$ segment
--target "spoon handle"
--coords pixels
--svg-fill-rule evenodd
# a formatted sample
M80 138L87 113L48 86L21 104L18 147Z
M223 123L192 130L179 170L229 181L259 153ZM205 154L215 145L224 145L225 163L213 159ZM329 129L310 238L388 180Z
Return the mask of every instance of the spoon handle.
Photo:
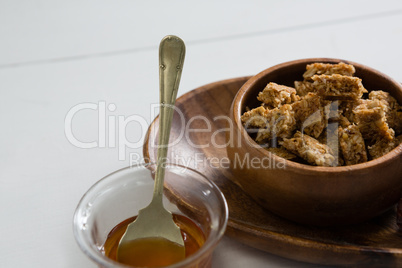
M164 176L165 174L165 165L168 147L171 125L177 93L180 81L185 55L185 46L183 41L178 37L170 35L162 39L159 49L159 64L160 98L159 134L159 143L157 154L157 167L155 179L154 194L153 199L158 199L162 200Z

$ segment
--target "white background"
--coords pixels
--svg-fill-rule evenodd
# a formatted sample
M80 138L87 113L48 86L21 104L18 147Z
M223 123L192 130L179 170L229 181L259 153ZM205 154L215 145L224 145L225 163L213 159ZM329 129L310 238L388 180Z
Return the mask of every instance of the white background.
M127 116L135 114L144 118L146 126L134 123L127 126L126 135L130 140L142 143L143 135L152 119L151 103L158 103L158 44L166 34L178 34L187 44L187 53L179 95L205 84L224 79L255 74L268 67L285 61L310 57L330 57L346 59L368 65L402 82L402 1L352 1L348 0L328 1L193 1L142 1L124 0L108 1L2 0L0 6L0 267L96 267L78 248L72 233L72 216L79 199L92 184L102 177L129 164L129 160L119 161L117 148L80 149L70 144L64 133L64 119L70 109L77 104L89 102L97 104L101 101L117 106L116 112L106 112L108 116ZM233 268L240 267L303 267L308 265L284 259L250 248L226 237L215 251L213 267ZM79 113L73 120L73 134L82 141L98 141L98 116L96 111L87 110ZM142 147L126 150L141 155Z

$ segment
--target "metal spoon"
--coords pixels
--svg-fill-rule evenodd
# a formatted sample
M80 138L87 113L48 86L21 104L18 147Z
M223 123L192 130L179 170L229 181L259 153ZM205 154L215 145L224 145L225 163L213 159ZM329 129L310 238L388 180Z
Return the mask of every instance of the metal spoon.
M162 39L159 49L160 79L160 99L159 136L159 145L157 155L157 165L153 196L151 203L146 207L140 210L137 219L128 226L126 231L119 243L117 254L118 262L122 257L124 248L135 240L151 238L162 238L172 242L181 248L180 253L184 259L185 251L184 242L179 228L173 220L171 212L167 211L164 207L162 201L166 159L172 119L178 89L180 81L185 54L185 46L183 41L178 37L169 35Z

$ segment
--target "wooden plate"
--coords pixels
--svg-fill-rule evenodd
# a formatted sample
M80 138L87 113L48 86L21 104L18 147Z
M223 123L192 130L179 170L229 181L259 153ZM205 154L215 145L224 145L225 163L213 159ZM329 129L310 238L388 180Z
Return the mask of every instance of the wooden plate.
M231 171L228 167L225 145L225 130L228 126L227 115L234 97L237 92L249 77L242 77L216 82L203 86L185 94L177 100L176 105L178 109L173 118L168 157L169 161L191 167L204 174L218 185L225 196L229 207L229 219L227 235L255 248L277 255L295 260L319 264L334 265L375 266L402 267L402 233L398 232L395 208L376 218L362 224L352 226L327 228L301 225L279 217L262 208L237 185L233 183ZM156 160L156 150L158 126L158 117L149 127L144 146L144 156L147 162Z

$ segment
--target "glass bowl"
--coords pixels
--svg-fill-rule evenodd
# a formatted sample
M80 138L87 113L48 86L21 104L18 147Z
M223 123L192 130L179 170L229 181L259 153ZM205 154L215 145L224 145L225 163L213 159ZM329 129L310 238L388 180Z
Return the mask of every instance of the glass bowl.
M156 166L153 162L124 168L108 175L97 182L84 194L77 207L74 215L73 228L76 241L85 254L101 267L129 267L106 257L102 251L103 246L110 231L117 225L128 218L138 215L138 211L149 204L152 197ZM211 267L212 253L225 232L228 218L228 208L225 198L217 186L203 175L196 171L180 165L167 164L164 185L164 195L163 200L165 208L173 213L188 217L200 227L205 236L205 242L199 250L182 261L167 267Z

